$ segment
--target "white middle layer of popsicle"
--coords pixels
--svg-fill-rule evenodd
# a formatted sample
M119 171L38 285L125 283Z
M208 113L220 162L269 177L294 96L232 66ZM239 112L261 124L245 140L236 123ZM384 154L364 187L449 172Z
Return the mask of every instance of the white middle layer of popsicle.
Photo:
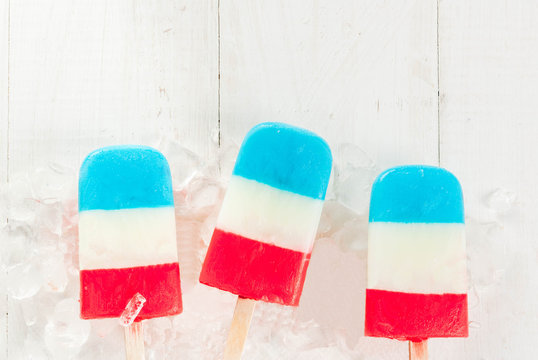
M254 240L274 245L280 247L309 254L311 251L323 205L323 201L272 187L256 181L233 175L230 181L226 195L222 205L216 227L221 230L232 233Z
M79 217L79 258L80 270L126 268L177 262L175 215L173 207L160 207L156 208L143 208L112 210L92 210L80 212Z
M369 225L368 260L368 288L411 293L439 294L448 293L465 293L467 289L465 238L464 224L456 223L410 223L372 222Z

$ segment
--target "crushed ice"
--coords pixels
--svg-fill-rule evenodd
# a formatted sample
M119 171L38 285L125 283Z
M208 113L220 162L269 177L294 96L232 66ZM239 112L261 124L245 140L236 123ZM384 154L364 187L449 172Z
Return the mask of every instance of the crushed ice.
M516 193L508 189L498 188L488 194L486 198L486 204L491 211L498 215L504 215L508 214L511 210L517 198Z
M0 226L0 236L4 249L0 255L3 283L9 298L10 359L124 359L122 332L117 319L94 320L86 321L79 318L79 286L77 248L77 169L70 169L57 164L51 164L32 173L12 176L9 184L0 188L0 200L7 205L0 208L0 214L5 221ZM366 284L367 212L371 184L380 169L363 150L353 144L342 144L334 150L335 165L300 306L293 308L264 303L257 306L245 350L245 359L362 359L381 349L387 354L405 353L405 349L397 342L380 342L375 339L363 340L364 292ZM173 178L176 210L178 251L181 269L184 313L178 316L145 321L146 359L216 359L221 355L234 308L235 296L200 284L197 279L238 150L237 144L225 145L210 162L174 141L165 137L156 146L168 157ZM504 246L498 222L485 224L470 220L469 243L470 270L475 288L491 286L503 276L498 267L500 256L486 254L480 249L493 238L496 254L501 253ZM498 216L504 216L513 210L516 198L512 192L497 189L484 202ZM470 288L471 320L473 308L478 307L480 289ZM129 322L134 319L131 313L122 320ZM474 321L471 330L477 330L479 322ZM474 264L487 264L485 269Z

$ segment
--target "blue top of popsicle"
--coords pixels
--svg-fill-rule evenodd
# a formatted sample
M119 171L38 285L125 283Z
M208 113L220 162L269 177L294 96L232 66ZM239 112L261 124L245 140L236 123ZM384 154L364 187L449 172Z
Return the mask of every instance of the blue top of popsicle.
M87 156L80 169L79 186L79 211L102 209L103 210L173 206L173 195L170 171L168 164L164 156L158 151L150 147L131 145L105 147L94 151Z
M311 132L297 127L280 123L269 122L260 124L252 128L246 136L239 152L233 173L235 175L260 182L273 187L317 199L324 199L331 172L332 158L329 146L322 138Z
M430 223L464 223L464 216L463 197L461 187L456 177L443 168L421 165L395 167L387 170L380 174L375 181L372 188L369 219L370 222Z

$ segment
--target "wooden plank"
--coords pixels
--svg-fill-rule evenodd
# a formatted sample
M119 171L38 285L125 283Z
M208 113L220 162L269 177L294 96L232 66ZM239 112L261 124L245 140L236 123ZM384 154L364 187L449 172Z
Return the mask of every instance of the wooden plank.
M218 71L217 0L154 1L130 0L109 1L101 0L66 1L40 0L11 1L11 29L10 158L10 175L30 172L54 162L76 170L87 153L100 146L127 143L154 145L163 134L178 141L202 156L209 156L216 146L210 135L218 126ZM10 330L9 347L11 356L24 349L25 327L18 305L11 301L9 322Z
M0 8L0 81L0 152L0 186L5 184L7 182L8 166L8 131L9 127L8 120L8 94L9 90L8 75L9 51L8 46L9 42L8 38L9 34L9 2L3 2Z
M0 63L0 99L1 103L0 108L0 184L4 184L7 180L7 162L8 140L8 60L9 52L8 48L9 24L9 3L4 1L0 7L0 46L1 50Z
M9 38L9 2L3 2L0 8L0 46L1 50L0 54L0 99L1 103L0 108L0 185L7 183L8 164L7 158L8 148L8 131L9 127L8 120L8 96L9 89L8 77Z
M8 131L9 127L8 120L8 74L9 52L8 48L9 44L9 1L4 1L0 7L0 50L0 87L0 184L0 188L4 187L8 180ZM0 278L1 283L0 290L0 357L7 358L7 296L5 283L6 279L6 273L5 274L3 269ZM7 219L5 215L5 209L6 205L0 201L0 230L1 234L2 228L6 225Z
M282 121L310 128L326 138L335 151L338 144L349 143L356 144L364 150L382 167L405 163L437 163L437 62L436 39L436 4L432 2L370 1L325 1L280 2L268 1L257 2L227 1L221 3L221 132L223 142L239 142L252 125L265 121Z
M88 1L68 2L24 0L12 4L12 48L11 131L13 172L25 171L56 161L68 166L77 167L83 157L92 149L108 144L129 143L154 144L161 134L167 134L198 153L207 156L213 147L209 134L217 127L217 9L215 0L199 1Z
M463 186L468 217L468 252L471 280L470 303L470 339L447 341L431 340L431 358L454 358L463 359L496 358L524 359L535 357L538 310L536 299L538 295L538 233L536 200L538 196L538 169L536 165L538 129L538 103L535 98L538 91L538 7L535 2L495 0L484 2L458 0L440 2L440 80L441 164L454 172L460 179Z
M248 2L231 0L220 3L221 72L221 140L223 148L239 144L250 127L262 121L281 121L311 129L326 139L333 150L336 170L333 176L333 181L349 168L366 166L368 156L379 170L399 164L420 163L437 164L438 158L436 1L377 1L373 0L347 1L266 1ZM406 358L408 354L407 343L363 337L366 273L365 250L343 254L336 244L327 241L320 244L326 252L314 252L297 316L304 319L312 319L329 332L344 333L347 344L351 349L359 344L362 356L376 358L381 353L387 358ZM347 186L349 190L371 183L371 179L363 180L369 174L358 171ZM358 211L366 212L367 194L353 198L363 202ZM336 269L336 263L340 264L334 272L327 274L327 268Z

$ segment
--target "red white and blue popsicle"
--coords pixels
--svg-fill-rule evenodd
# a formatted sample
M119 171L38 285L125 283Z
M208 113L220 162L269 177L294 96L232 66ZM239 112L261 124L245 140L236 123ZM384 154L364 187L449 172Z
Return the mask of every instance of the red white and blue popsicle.
M181 293L177 252L173 195L169 166L162 154L154 149L142 146L115 146L99 149L89 154L81 166L79 184L79 246L81 318L88 319L119 317L132 297L138 293L147 300L136 320L179 314L182 310Z
M433 337L468 337L467 307L466 250L465 239L463 197L459 182L451 173L441 168L426 166L402 166L386 170L376 179L372 188L369 219L368 260L368 283L366 293L366 311L365 332L367 336L384 337L417 342Z
M243 141L204 263L200 275L200 282L239 295L224 355L224 360L234 360L240 358L254 307L255 300L298 306L330 176L332 161L330 149L323 139L309 131L280 123L262 123L252 128Z
M251 299L297 306L300 298L330 175L332 159L329 147L320 137L306 130L279 123L263 123L254 127L246 136L240 150L200 276L202 283Z

